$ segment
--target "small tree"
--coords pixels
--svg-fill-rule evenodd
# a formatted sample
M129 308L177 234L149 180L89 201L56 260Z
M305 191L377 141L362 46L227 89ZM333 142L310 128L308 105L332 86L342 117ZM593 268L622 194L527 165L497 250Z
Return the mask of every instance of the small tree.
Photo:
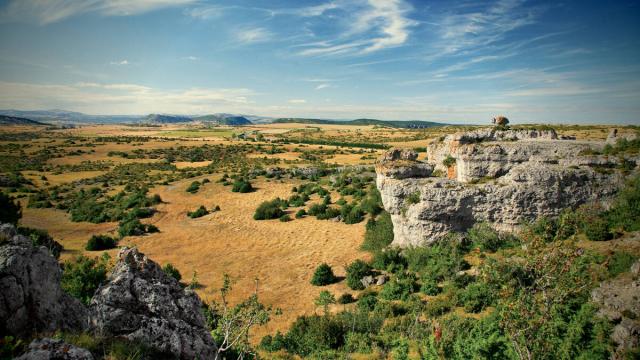
M371 267L367 263L362 260L358 259L351 263L346 269L347 272L346 277L347 284L351 289L356 290L360 290L364 289L361 279L365 276L370 275L371 271Z
M328 315L328 309L329 305L337 303L336 302L335 296L328 291L326 290L322 290L314 302L318 306L323 306L323 308L325 316Z
M336 278L332 270L331 266L325 263L321 263L316 269L311 280L311 284L317 286L323 286L328 285L336 281Z
M255 292L247 299L232 307L230 305L227 298L232 288L230 278L226 273L223 278L223 284L220 290L221 296L221 303L214 302L207 308L207 321L215 341L218 345L218 349L215 357L216 360L226 357L222 354L232 351L237 359L244 359L244 356L249 355L256 356L255 352L252 348L249 339L249 332L252 327L266 324L269 320L271 309L264 306L258 299L258 279L255 280L256 285Z
M166 263L162 268L162 269L166 274L175 279L179 282L182 278L182 277L178 269L174 267L172 263Z

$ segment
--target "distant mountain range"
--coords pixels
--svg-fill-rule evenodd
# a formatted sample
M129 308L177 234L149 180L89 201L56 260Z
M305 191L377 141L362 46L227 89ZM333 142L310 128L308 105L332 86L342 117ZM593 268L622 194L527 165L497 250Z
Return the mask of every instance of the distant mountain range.
M363 119L347 120L344 121L336 120L310 119L306 118L281 118L273 120L273 123L291 123L314 124L348 125L364 126L369 125L373 125L397 128L425 128L448 125L449 124L426 121L416 120L384 120L361 118Z
M314 119L308 118L274 118L251 115L220 113L205 115L183 115L161 114L150 114L146 116L134 115L90 115L78 112L54 109L56 110L37 110L33 111L11 110L0 110L0 115L9 118L20 118L37 123L51 123L55 124L66 123L94 123L103 124L124 123L133 124L137 123L146 124L176 124L193 122L212 123L221 125L238 126L269 123L332 124L337 125L374 125L397 128L424 128L448 125L443 123L417 120L383 120L363 118L364 119L346 120ZM4 120L0 125L12 124L14 120Z
M47 124L29 119L20 117L9 116L5 115L0 115L0 125L47 125Z

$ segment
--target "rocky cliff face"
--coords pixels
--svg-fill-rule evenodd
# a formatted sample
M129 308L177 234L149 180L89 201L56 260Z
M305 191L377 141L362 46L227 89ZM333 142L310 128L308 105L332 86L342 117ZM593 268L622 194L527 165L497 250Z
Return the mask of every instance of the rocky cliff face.
M58 330L81 330L86 328L88 315L87 311L79 301L64 293L60 286L61 270L55 258L43 247L34 247L30 239L24 236L16 234L15 228L8 224L2 224L0 228L0 295L0 334L27 335L37 332L48 332Z
M163 272L159 265L149 259L135 248L129 249L125 248L118 254L118 261L106 284L98 289L90 304L92 325L99 334L105 336L121 336L131 340L141 342L151 347L183 359L209 359L215 357L216 347L210 334L206 329L201 300L193 291L182 288L177 281Z
M553 130L511 130L501 131L490 129L450 135L428 146L428 158L426 162L417 161L417 155L411 151L391 150L381 157L376 165L377 181L385 209L390 213L394 227L394 245L402 246L428 244L443 238L449 231L464 231L476 222L485 221L500 230L512 231L523 223L541 216L557 216L562 209L598 199L605 199L615 193L623 181L623 176L613 170L622 160L616 157L582 155L587 148L604 145L560 139ZM640 161L637 157L626 159L636 166Z

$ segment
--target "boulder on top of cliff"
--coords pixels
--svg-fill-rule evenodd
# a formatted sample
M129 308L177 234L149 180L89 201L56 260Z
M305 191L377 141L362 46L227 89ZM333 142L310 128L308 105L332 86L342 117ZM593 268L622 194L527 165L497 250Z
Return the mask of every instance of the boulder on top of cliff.
M27 352L16 359L17 360L94 360L93 355L88 350L63 342L65 341L58 339L45 338L32 341Z
M179 358L190 359L198 358L205 359L214 358L217 348L205 325L205 321L202 309L203 305L196 293L189 289L183 289L175 279L165 274L158 264L149 259L135 248L123 248L118 255L118 260L106 284L99 288L91 302L91 321L97 333L104 336L120 336L146 345L159 351Z
M22 235L17 234L15 227L9 224L1 224L0 229L0 287L2 291L0 295L0 335L9 334L13 335L26 336L36 332L47 332L59 330L81 330L86 328L88 321L87 309L76 299L65 293L60 286L62 272L57 261L45 247L35 247L30 239Z
M385 151L376 163L376 171L390 178L401 179L417 177L427 177L433 172L433 166L423 162L417 161L418 153L412 150L395 148Z
M499 115L501 116L497 116L492 119L492 123L497 126L505 126L509 124L509 121L507 117Z

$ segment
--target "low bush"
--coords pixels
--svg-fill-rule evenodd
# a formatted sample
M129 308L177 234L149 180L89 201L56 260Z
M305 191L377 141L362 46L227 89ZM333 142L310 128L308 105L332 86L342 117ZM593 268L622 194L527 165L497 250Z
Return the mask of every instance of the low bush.
M508 234L500 233L495 230L487 223L477 223L472 228L467 231L467 239L471 242L472 246L480 248L483 251L494 252L502 248L507 248L515 246L517 243L517 239L513 236Z
M378 251L388 246L392 242L394 237L393 232L393 224L391 220L390 214L384 211L375 219L370 219L367 223L364 241L361 247L364 250L374 252Z
M209 212L206 208L205 206L201 205L199 208L194 211L190 212L187 213L187 216L191 218L197 218L205 216L209 214Z
M107 235L93 235L88 241L85 247L86 250L91 251L95 251L106 250L111 249L116 247L117 243L117 239L114 238Z
M233 183L232 192L247 193L253 191L253 189L252 185L248 180L244 179L241 179L237 180Z
M96 258L90 258L83 256L79 256L62 264L63 273L61 280L61 287L69 294L87 304L89 303L95 292L102 282L106 281L107 270L107 266L109 258L105 253L100 259Z
M288 222L292 220L288 214L285 214L281 216L280 215L279 220L281 222Z
M417 286L415 274L408 272L400 273L395 275L384 285L380 294L381 298L388 300L407 300L411 294L417 291Z
M170 263L166 263L162 268L163 271L169 276L173 278L177 281L179 282L182 278L182 276L177 268L176 268Z
M256 220L264 220L280 218L285 213L280 207L284 204L280 198L276 198L276 199L269 201L262 202L258 207L255 212L253 218Z
M348 304L353 303L357 300L349 293L344 293L338 298L337 303L340 304Z
M346 271L346 280L347 284L351 289L356 290L360 290L364 289L364 285L360 282L363 277L371 274L371 267L365 262L359 259L353 262L347 266Z
M286 350L291 353L306 357L314 353L341 348L344 343L344 337L346 332L342 324L333 317L325 316L314 315L310 316L300 316L291 326L285 337Z
M358 300L357 305L360 310L367 311L373 311L378 303L378 299L375 293L364 293Z
M298 219L302 218L307 215L306 211L304 209L300 209L300 210L296 212L295 217Z
M605 241L610 240L614 237L610 229L610 225L608 221L600 217L596 217L590 221L584 223L584 231L587 238L592 241Z
M321 263L316 269L311 280L311 284L317 286L323 286L331 284L335 282L336 278L331 267L325 263Z
M118 233L121 238L128 236L136 236L143 235L147 233L154 233L160 231L155 225L151 224L145 224L141 223L138 219L125 219L119 223Z
M194 194L199 191L201 184L199 181L194 181L187 187L186 192L188 192Z
M456 164L456 158L452 157L451 155L447 155L447 156L442 162L443 165L448 168Z
M630 271L631 266L637 259L637 257L627 252L621 251L617 251L609 258L607 268L609 275L612 277L616 276L624 272Z
M423 294L431 296L435 296L441 293L442 289L440 288L436 282L431 279L427 279L422 282L422 284L419 291L423 293Z
M477 313L483 310L489 306L493 303L492 289L489 288L486 284L482 283L473 283L468 286L459 296L462 303L466 312Z

